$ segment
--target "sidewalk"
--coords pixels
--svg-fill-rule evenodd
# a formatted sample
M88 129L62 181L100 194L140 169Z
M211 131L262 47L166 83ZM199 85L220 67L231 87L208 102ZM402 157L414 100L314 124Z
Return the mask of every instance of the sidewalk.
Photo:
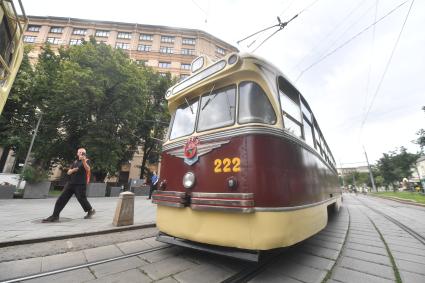
M115 228L112 223L118 199L118 197L88 198L96 212L92 219L84 219L85 213L74 196L61 213L60 222L52 223L42 223L41 220L47 216L51 215L57 198L39 199L22 199L0 200L0 243L35 239L68 235L109 230ZM134 225L138 225L155 223L156 215L156 206L146 199L146 196L136 196L135 200L134 221Z

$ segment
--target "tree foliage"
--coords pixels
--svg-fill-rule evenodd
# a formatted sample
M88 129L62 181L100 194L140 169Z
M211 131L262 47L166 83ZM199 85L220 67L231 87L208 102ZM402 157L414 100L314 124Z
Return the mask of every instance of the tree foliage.
M420 129L417 133L418 137L415 143L417 143L420 147L422 151L424 150L425 146L425 129ZM421 109L425 111L425 106L421 108Z
M164 98L165 91L171 84L171 78L158 75L150 68L134 64L125 53L104 44L97 44L93 39L81 45L59 50L58 54L54 53L48 45L45 46L33 71L25 58L6 106L6 116L0 120L0 128L4 134L0 136L0 146L10 145L20 156L27 150L30 138L36 122L35 108L40 108L42 115L42 122L32 152L37 165L46 169L55 164L66 166L75 158L75 153L78 146L87 148L89 158L93 161L93 174L97 180L102 180L107 175L115 175L120 169L121 163L129 161L139 145L149 148L151 136L163 130L147 120L166 119L167 115ZM26 122L26 130L19 128L17 124ZM26 100L22 106L22 98Z
M378 175L382 177L384 185L389 185L401 182L403 178L408 178L411 174L411 169L414 164L419 156L419 154L408 153L406 148L401 147L397 150L395 150L388 153L384 153L382 158L379 159L377 163Z

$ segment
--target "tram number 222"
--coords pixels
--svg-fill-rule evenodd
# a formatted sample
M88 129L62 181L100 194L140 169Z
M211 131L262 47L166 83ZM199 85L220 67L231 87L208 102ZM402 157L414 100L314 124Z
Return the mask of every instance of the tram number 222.
M240 172L240 158L236 157L235 157L231 159L229 158L219 159L215 159L214 162L214 172L217 173L223 173L236 172Z

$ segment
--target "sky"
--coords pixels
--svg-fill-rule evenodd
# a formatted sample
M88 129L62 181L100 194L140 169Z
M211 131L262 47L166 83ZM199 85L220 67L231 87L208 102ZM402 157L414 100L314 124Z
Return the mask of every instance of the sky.
M370 162L375 163L383 154L403 146L413 153L419 151L419 146L411 142L418 137L416 133L425 125L425 80L425 1L399 0L269 0L265 1L243 0L132 0L109 1L103 0L75 0L71 1L55 0L22 0L27 15L71 17L76 18L169 26L203 30L233 45L243 52L252 52L277 66L297 87L309 103L339 167L351 167L365 165L365 148ZM259 47L261 42L279 28L275 28L237 44L239 40L262 29L277 24L277 16L284 22L299 14L294 20Z

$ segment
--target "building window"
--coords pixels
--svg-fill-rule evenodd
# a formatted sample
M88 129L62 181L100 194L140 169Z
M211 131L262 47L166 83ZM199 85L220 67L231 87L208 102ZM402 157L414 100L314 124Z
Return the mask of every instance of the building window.
M171 68L171 62L159 62L159 68Z
M146 66L147 64L147 60L137 60L134 62L138 65L142 65Z
M97 44L106 44L106 41L96 41Z
M29 25L27 29L27 31L34 32L38 32L40 30L41 26L37 25Z
M193 49L188 49L185 48L181 49L181 54L184 55L195 55L195 50Z
M160 53L164 53L171 54L173 53L173 49L174 48L170 47L161 46L160 49Z
M95 36L100 37L108 37L109 35L109 31L105 30L96 30Z
M225 55L225 50L223 48L219 47L217 47L216 52L221 55Z
M195 45L196 41L196 39L192 38L183 38L182 43L182 44L189 45Z
M167 75L167 73L161 72L157 73L162 77L166 77Z
M181 69L188 70L190 70L191 64L183 64L182 62L181 67Z
M118 32L117 38L122 39L131 39L131 33L127 32Z
M161 36L161 42L168 43L174 43L174 40L175 38L171 36Z
M47 42L51 44L56 45L60 44L60 39L58 38L52 37L48 37L46 41Z
M129 43L127 43L117 42L116 44L116 48L119 49L123 49L128 50L129 48Z
M77 35L86 35L86 31L88 30L85 29L74 29L72 34Z
M82 39L71 39L69 45L80 45L84 42L83 41Z
M36 39L36 36L24 36L23 42L24 41L26 43L34 43Z
M140 34L139 39L145 41L151 41L153 40L153 36L150 34Z
M146 45L140 44L139 43L138 48L137 50L139 51L146 52L150 52L151 50L151 45Z
M61 27L51 27L50 29L50 33L59 33L59 34L63 32L63 28Z

